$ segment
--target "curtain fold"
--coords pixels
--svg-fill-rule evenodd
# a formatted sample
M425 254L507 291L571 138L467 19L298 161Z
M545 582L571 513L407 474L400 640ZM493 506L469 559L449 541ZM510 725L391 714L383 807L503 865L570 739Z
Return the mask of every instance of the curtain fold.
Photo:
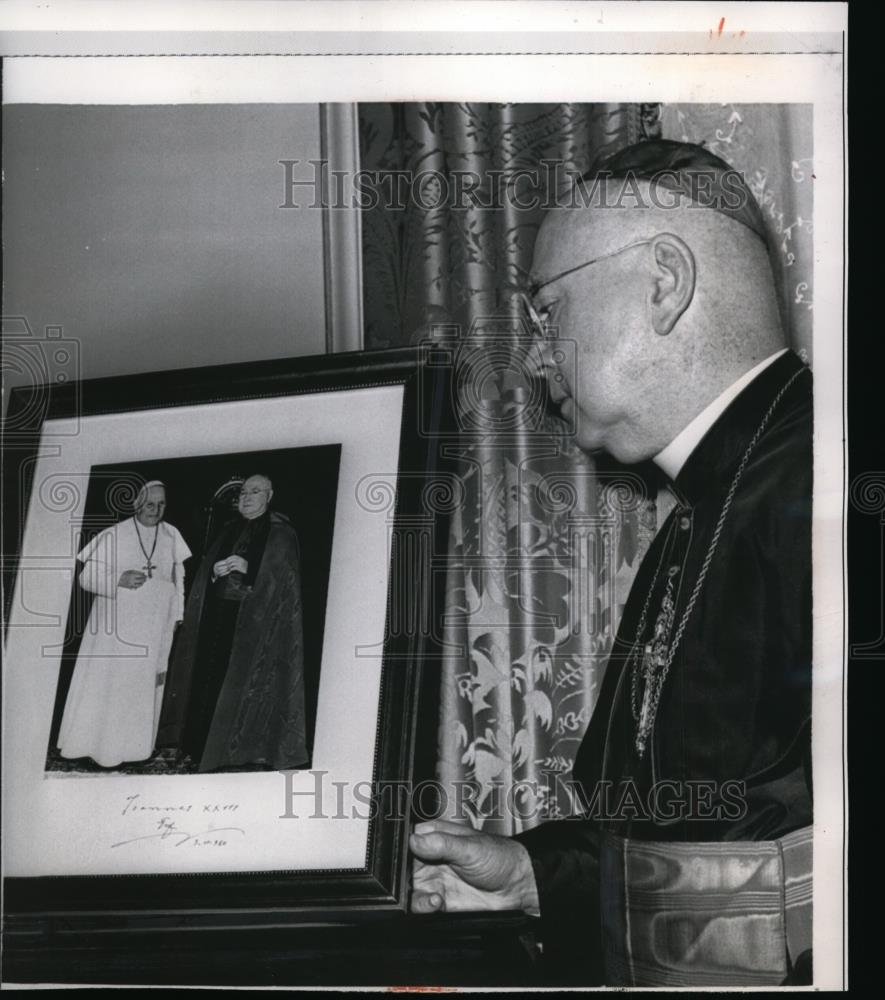
M657 128L658 114L652 106L565 104L444 104L360 105L361 168L372 175L377 204L363 211L366 341L369 348L432 341L452 349L460 438L447 457L457 464L461 500L451 517L446 586L438 777L444 790L442 813L493 832L509 833L576 810L565 779L592 711L616 623L635 569L654 532L654 509L638 476L615 467L603 471L573 445L560 421L548 416L525 355L528 337L517 292L524 288L544 207L599 157ZM401 201L384 200L396 174Z

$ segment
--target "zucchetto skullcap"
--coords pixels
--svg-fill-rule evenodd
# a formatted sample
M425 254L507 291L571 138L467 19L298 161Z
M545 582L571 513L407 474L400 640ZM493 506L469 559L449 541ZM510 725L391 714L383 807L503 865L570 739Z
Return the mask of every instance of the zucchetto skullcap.
M136 511L141 509L141 508L147 500L149 490L153 487L162 487L165 491L165 484L161 481L156 479L145 483L141 488L138 493L135 500L134 507Z
M660 139L639 142L597 160L581 181L635 178L658 185L667 191L678 193L692 204L711 209L749 228L767 245L765 226L761 209L740 172L701 145Z

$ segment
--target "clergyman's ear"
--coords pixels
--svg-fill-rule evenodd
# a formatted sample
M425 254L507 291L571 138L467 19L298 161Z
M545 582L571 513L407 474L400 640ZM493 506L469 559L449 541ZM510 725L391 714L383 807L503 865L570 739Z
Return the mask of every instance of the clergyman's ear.
M670 233L662 233L653 238L651 242L657 271L650 300L652 326L658 335L665 336L671 332L691 302L694 294L696 279L696 268L694 256L688 245L679 237Z

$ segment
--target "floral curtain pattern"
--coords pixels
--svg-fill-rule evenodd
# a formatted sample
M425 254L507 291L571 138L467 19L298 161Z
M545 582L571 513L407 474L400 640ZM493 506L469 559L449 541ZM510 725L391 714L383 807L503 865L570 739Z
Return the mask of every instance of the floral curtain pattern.
M655 511L640 477L616 466L601 468L573 446L559 421L547 415L525 356L528 332L522 325L518 291L525 283L537 230L549 199L588 169L594 159L658 129L658 106L588 105L376 104L360 106L361 168L374 178L363 212L364 304L368 348L432 341L447 348L454 360L460 440L449 459L457 463L460 487L450 529L439 741L438 777L445 791L442 812L493 832L509 833L576 810L566 780L594 705L614 631L635 570L655 531Z
M813 138L811 105L739 105L674 104L662 106L661 127L664 138L703 144L741 172L763 211L782 309L782 320L792 339L792 345L805 360L811 362L813 299Z
M362 223L363 242L365 341L367 349L393 347L420 341L437 324L462 322L493 314L500 304L501 290L519 284L531 260L534 238L548 198L567 188L600 155L660 130L658 105L370 103L359 105L360 161L364 174Z

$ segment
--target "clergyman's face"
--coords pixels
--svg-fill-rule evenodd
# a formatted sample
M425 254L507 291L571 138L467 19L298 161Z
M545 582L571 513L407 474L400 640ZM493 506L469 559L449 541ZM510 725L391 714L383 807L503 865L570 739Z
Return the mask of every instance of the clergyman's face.
M160 486L153 486L148 489L147 494L141 506L137 511L135 515L139 523L148 527L157 525L164 517L166 504L165 489Z
M238 500L238 510L245 519L253 519L264 514L268 507L272 494L271 483L264 476L253 476L246 480L241 488Z
M588 451L611 447L629 415L635 394L632 332L636 327L636 262L641 250L637 247L602 259L550 283L537 292L533 303L556 338L547 342L543 352L551 398L560 405L563 418L574 427L576 444ZM597 233L575 226L572 219L550 216L541 227L536 243L532 271L533 279L539 282L620 248L617 238L601 239Z

